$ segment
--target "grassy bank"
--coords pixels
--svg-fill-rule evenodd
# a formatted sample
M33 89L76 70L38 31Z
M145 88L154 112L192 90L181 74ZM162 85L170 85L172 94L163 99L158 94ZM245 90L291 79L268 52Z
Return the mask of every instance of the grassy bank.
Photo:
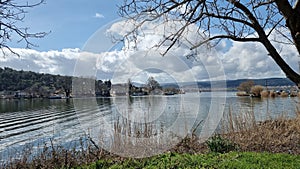
M139 159L127 159L123 161L105 160L100 160L96 162L89 165L82 166L77 168L87 169L106 168L166 168L225 168L223 169L232 168L252 169L259 168L270 168L274 169L279 168L290 168L288 169L296 168L300 168L300 156L295 155L281 154L264 153L246 152L230 152L223 154L218 153L196 154L189 154L167 153L149 158Z

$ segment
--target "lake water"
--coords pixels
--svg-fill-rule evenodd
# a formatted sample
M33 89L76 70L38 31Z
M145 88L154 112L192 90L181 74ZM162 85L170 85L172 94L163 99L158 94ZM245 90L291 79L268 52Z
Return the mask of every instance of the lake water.
M266 99L245 97L236 97L235 93L231 92L203 92L201 93L187 93L182 95L164 96L151 96L133 97L91 98L52 100L44 99L20 100L0 100L0 157L2 160L7 159L10 154L14 153L28 145L37 145L43 143L49 143L50 139L57 145L68 146L80 138L84 138L88 135L101 146L106 149L111 149L114 143L117 139L122 140L128 138L134 138L133 145L137 145L142 138L144 146L145 140L157 143L158 138L160 146L157 146L154 151L152 146L153 154L173 146L169 139L170 135L175 135L182 138L197 126L199 127L196 132L200 135L211 134L218 124L224 113L228 113L230 111L235 114L240 114L253 112L257 121L263 120L270 117L276 117L283 114L293 117L299 103L299 97L292 98L288 97L284 98L279 97ZM120 149L115 145L114 153L123 155L124 149Z

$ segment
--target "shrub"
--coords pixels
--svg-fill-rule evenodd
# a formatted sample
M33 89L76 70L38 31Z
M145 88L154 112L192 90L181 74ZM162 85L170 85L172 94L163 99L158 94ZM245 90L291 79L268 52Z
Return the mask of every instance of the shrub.
M264 89L264 87L260 85L256 85L251 88L251 93L255 96L260 97L261 95L261 93Z
M237 94L235 95L240 96L248 96L250 95L245 92L237 92Z
M290 95L286 92L284 91L282 92L281 92L280 96L283 97L288 97Z
M226 153L231 151L235 151L239 149L238 148L237 144L234 143L229 140L228 140L224 138L219 135L215 135L206 141L206 143L208 147L211 152L222 153Z
M251 87L254 86L254 82L251 80L243 82L236 88L240 91L243 91L247 93L245 94L249 94L251 90Z
M270 97L275 97L277 95L275 91L273 90L271 90L270 93Z
M268 97L269 95L269 91L265 90L260 93L261 97Z

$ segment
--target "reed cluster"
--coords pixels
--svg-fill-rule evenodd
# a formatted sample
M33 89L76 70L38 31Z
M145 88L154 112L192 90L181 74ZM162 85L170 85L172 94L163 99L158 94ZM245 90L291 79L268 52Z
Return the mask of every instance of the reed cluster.
M274 118L269 117L267 120L261 121L257 121L253 112L248 112L243 114L235 115L230 111L223 120L221 133L222 137L227 139L238 145L239 145L241 151L249 151L264 152L279 153L300 154L300 112L297 110L294 118L287 117L284 113L278 117Z

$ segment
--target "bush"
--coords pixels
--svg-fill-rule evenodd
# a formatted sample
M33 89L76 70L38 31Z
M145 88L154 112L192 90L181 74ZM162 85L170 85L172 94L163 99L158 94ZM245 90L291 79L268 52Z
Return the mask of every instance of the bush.
M222 153L226 153L231 151L235 151L239 149L238 148L237 144L234 143L229 140L223 138L219 135L215 135L206 141L206 143L208 147L211 152Z
M268 97L269 95L269 91L265 90L264 90L260 93L261 97Z
M289 95L290 94L284 91L282 92L281 92L280 96L283 97L288 97Z
M248 80L248 81L243 82L236 88L240 91L243 91L247 93L245 94L249 94L251 90L251 89L254 85L254 82L252 80Z
M254 96L259 97L261 96L261 93L264 89L264 87L260 85L256 85L251 88L251 92Z

